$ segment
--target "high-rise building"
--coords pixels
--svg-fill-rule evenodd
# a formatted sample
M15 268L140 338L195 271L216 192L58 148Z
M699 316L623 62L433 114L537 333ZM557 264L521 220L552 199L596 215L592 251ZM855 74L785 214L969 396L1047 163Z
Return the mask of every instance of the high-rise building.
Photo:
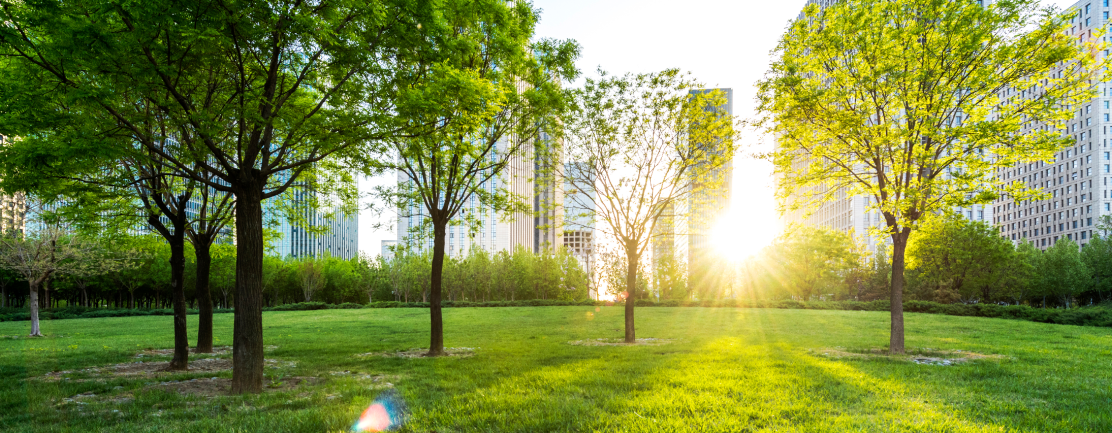
M565 183L561 181L561 172L565 167L563 163L563 156L560 152L550 154L539 154L534 157L534 167L533 176L535 188L533 196L534 228L533 251L537 254L547 251L552 251L565 244L563 240L565 221ZM539 139L543 142L552 142L553 138L547 132L541 132ZM545 147L559 151L563 147L557 143Z
M714 254L711 239L711 231L728 210L732 194L732 180L733 162L731 158L720 166L713 169L702 179L690 179L687 188L692 188L690 184L696 182L708 184L686 194L683 199L668 205L654 226L652 237L652 260L657 263L666 258L682 263L688 271L688 285L697 285L706 280L702 275ZM733 116L733 92L731 88L691 90L690 95L704 94L711 92L721 92L726 99L723 105L703 108L731 117ZM706 143L690 143L691 146L702 146ZM704 164L711 164L707 160Z
M849 195L847 189L842 188L837 191L834 200L818 204L812 208L785 211L780 220L782 230L794 225L803 225L830 229L853 234L858 241L864 244L870 252L874 252L879 244L890 241L887 237L876 238L871 235L873 229L882 227L886 225L881 214L875 210L868 210L872 204L870 197L862 195ZM952 210L972 221L990 222L992 218L992 205L974 205L969 207L955 208ZM787 199L826 192L812 189L801 189ZM806 5L817 4L821 7L826 7L840 0L809 0ZM793 163L798 171L807 166L808 161L801 158ZM805 15L801 12L797 19L803 19Z
M588 275L593 275L597 252L595 247L596 239L595 227L596 193L593 189L584 190L576 186L575 182L587 182L593 184L594 180L588 176L584 176L579 172L581 165L574 162L564 163L565 180L563 184L564 204L563 234L562 241L564 246L579 262ZM597 297L597 288L591 287L592 292L592 297Z
M0 233L11 231L25 231L26 204L22 193L6 194L0 190ZM3 146L5 142L5 137L0 135L0 146Z
M1061 238L1070 239L1083 246L1091 240L1100 216L1112 214L1112 190L1108 180L1112 174L1109 141L1112 110L1109 82L1096 83L1100 95L1078 106L1073 119L1068 122L1066 133L1075 144L1057 153L1055 162L1045 163L1020 164L996 173L1001 180L1021 182L1029 187L1041 189L1050 195L1049 199L1018 202L1003 197L993 204L993 222L1005 238L1014 242L1028 241L1041 249L1048 248ZM1107 1L1084 0L1074 4L1069 10L1073 12L1068 36L1083 42L1108 26L1110 9ZM1001 98L1026 98L1031 92L1027 89L1008 88L1000 91ZM1030 123L1025 130L1034 131L1047 127L1039 123ZM1107 49L1102 55L1109 56Z
M25 224L26 207L23 194L19 193L9 195L0 192L0 233L14 231L20 232L25 230Z
M324 201L322 197L315 197L319 193L302 184L294 184L286 193L284 199L273 199L264 203L264 221L277 231L278 238L272 243L273 253L281 257L299 258L332 256L347 260L358 256L358 215L347 215L342 210L317 207L314 203ZM288 213L292 210L296 217L292 222Z
M392 259L394 255L394 248L397 244L397 240L381 240L381 250L380 254L383 259L388 260Z
M488 205L481 204L473 195L465 205L456 221L463 221L463 213L480 224L471 227L461 224L447 227L446 254L455 257L465 256L474 248L490 252L511 251L519 247L533 251L536 246L536 221L532 212L522 212L511 215L500 214ZM518 197L534 197L537 190L534 177L536 163L532 144L522 145L517 154L510 156L508 164L500 173L478 187L490 192L504 190ZM397 244L421 250L432 248L431 226L424 227L427 214L422 203L413 203L407 208L399 209L397 225ZM510 149L510 138L504 138L495 144L495 149L489 157L492 162ZM398 185L405 185L410 181L403 173L398 173Z

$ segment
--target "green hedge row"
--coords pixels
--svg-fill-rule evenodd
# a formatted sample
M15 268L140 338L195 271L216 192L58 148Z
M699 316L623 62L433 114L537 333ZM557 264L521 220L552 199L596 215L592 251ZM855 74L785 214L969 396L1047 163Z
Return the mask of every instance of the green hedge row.
M909 301L904 304L905 312L1011 319L1046 323L1085 326L1112 327L1112 309L1104 307L1086 307L1074 309L1045 309L1026 306L1005 306L993 304L943 304L925 301ZM693 307L801 309L861 311L889 311L889 301L858 302L854 301L806 302L791 300L767 301L743 300L708 301L658 301L639 300L637 307ZM85 318L162 315L173 315L171 309L135 310L122 309L118 310L73 307L41 312L39 318L49 320ZM428 302L389 302L329 304L318 302L297 303L264 308L264 311L302 311L332 309L389 308L429 308ZM519 301L474 302L468 301L444 301L444 308L482 307L569 306L592 306L615 305L611 302L585 301L525 300ZM25 310L7 308L0 310L0 322L29 320L29 313ZM232 309L216 309L213 313L230 313ZM189 314L197 314L197 310L189 310Z
M173 309L102 309L78 307L69 307L64 309L42 310L39 314L40 320L53 320L110 317L153 316L173 316ZM11 321L30 321L30 313L25 309L16 310L11 308L0 309L0 322ZM214 313L232 313L233 309L214 309ZM188 314L198 314L198 310L188 310Z

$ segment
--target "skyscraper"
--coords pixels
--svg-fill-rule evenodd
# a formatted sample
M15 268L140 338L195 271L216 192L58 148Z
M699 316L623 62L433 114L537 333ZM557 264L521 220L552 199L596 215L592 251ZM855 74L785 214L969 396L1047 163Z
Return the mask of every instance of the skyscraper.
M264 203L264 219L277 233L279 238L272 243L274 249L273 253L281 257L302 258L317 258L327 256L349 259L358 256L358 215L347 215L342 210L325 207L319 207L314 204L323 201L323 197L317 197L318 192L303 184L294 184L286 193L283 202L276 198ZM296 217L292 222L287 214L291 209Z
M25 231L26 204L22 193L7 194L0 190L0 233L11 231ZM5 142L5 137L0 135L0 146L3 146Z
M537 227L534 212L521 212L510 215L500 214L490 206L481 203L473 195L453 222L461 222L464 215L480 223L472 228L462 224L448 225L445 252L450 256L457 257L466 256L473 247L492 252L505 250L510 252L519 246L533 251L536 246ZM519 197L534 198L536 193L534 152L532 145L520 146L519 153L511 156L507 165L500 174L477 187L490 192L503 190ZM429 232L432 226L422 229L427 216L423 203L412 203L407 208L399 209L397 225L397 244L421 250L433 248L433 240ZM504 138L496 143L494 151L489 157L491 161L498 160L500 154L510 149L510 138ZM398 173L398 184L403 185L410 182L403 173Z
M868 210L873 203L870 197L863 195L850 195L847 189L841 188L834 192L836 199L818 204L811 208L785 211L780 220L782 231L793 225L803 225L840 231L853 234L857 241L863 243L870 252L875 252L878 244L890 241L886 236L874 237L870 232L876 228L883 228L886 224L881 214L875 210ZM993 218L992 205L974 205L969 207L954 208L953 211L972 221L990 222ZM812 194L818 194L827 192L810 189L802 189L795 192L789 201ZM816 4L824 8L840 0L808 0L807 5ZM802 171L809 161L801 158L793 162L793 169ZM802 11L797 19L805 19Z
M576 187L571 179L580 179L585 182L593 183L593 179L578 172L582 166L574 162L564 163L565 180L563 184L564 204L563 232L562 241L568 252L574 255L588 275L593 275L597 252L595 247L596 239L595 226L596 194L593 189L584 191ZM592 296L597 298L597 288L592 286L591 291L596 291Z
M733 161L729 158L721 165L713 169L702 179L689 179L687 186L690 190L682 199L668 205L654 227L652 238L652 255L655 266L665 258L679 262L687 269L689 286L699 286L709 281L704 274L713 271L707 267L712 261L714 253L711 240L711 231L728 210L732 194L732 181ZM709 106L703 108L733 118L733 92L731 88L691 90L691 96L721 91L726 102L719 106ZM689 143L690 146L703 146L707 143ZM700 164L712 164L708 159ZM695 186L696 182L706 184Z
M1055 162L1045 163L1019 164L996 174L1001 180L1021 182L1029 187L1039 188L1050 194L1050 199L1015 203L1005 196L993 203L993 222L1005 238L1014 242L1027 241L1042 249L1048 248L1061 238L1072 240L1083 246L1091 240L1100 216L1112 214L1112 188L1109 184L1111 159L1109 144L1112 109L1109 82L1096 83L1099 95L1079 106L1064 133L1072 139L1075 144L1057 153ZM1095 32L1108 28L1110 8L1107 0L1099 1L1083 0L1071 6L1072 18L1068 36L1080 41L1093 37ZM1027 89L1008 88L1001 90L1001 98L1026 98L1033 93ZM1035 131L1046 126L1032 121L1027 127L1027 131ZM1109 51L1105 50L1103 56L1108 57Z

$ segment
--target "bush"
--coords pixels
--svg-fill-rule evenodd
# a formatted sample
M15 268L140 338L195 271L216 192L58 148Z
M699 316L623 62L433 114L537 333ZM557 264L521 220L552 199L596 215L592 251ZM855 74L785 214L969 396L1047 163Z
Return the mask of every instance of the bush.
M1009 319L1055 324L1086 326L1112 327L1112 306L1095 306L1072 309L1046 309L1023 306L988 304L943 304L934 302L913 300L904 303L904 312ZM890 303L884 300L866 302L854 301L830 301L808 302L793 300L665 300L657 302L643 299L635 302L638 307L695 307L796 309L863 311L888 311ZM77 307L68 307L55 310L44 310L40 312L40 319L47 320L111 317L146 316L150 315L169 316L173 314L173 309L142 310L138 309L101 309ZM265 311L305 311L329 309L390 308L429 308L429 302L418 302L376 301L365 305L356 303L328 304L321 302L308 302L282 305L264 308ZM483 302L467 301L447 301L442 304L447 308L550 306L586 306L619 305L611 301L520 300ZM24 308L0 308L0 322L30 320L30 314ZM233 309L214 309L214 314L233 313ZM197 310L189 310L188 314L197 314Z
M329 305L322 302L303 302L301 303L287 304L275 306L275 307L264 308L264 311L295 311L318 310L329 308Z

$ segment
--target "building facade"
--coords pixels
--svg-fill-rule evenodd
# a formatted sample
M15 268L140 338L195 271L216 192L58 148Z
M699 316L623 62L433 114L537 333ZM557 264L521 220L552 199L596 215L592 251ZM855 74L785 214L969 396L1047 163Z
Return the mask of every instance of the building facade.
M563 234L562 241L564 246L579 262L581 266L590 276L594 274L596 259L596 221L595 217L596 203L596 193L593 188L585 189L577 187L574 183L581 182L595 183L591 176L584 176L579 172L581 165L574 162L569 162L564 164L565 181L563 182L564 206ZM591 296L597 298L597 288L591 287Z
M12 231L17 231L21 232L26 230L26 204L23 193L7 194L0 190L0 233ZM0 146L4 145L5 141L5 137L0 135Z
M1098 96L1082 104L1068 124L1065 134L1072 139L1073 145L1057 153L1054 162L1044 163L1020 164L996 173L1001 180L1021 182L1029 187L1043 190L1050 197L1044 200L1014 202L1004 197L993 204L993 222L1005 238L1014 242L1030 242L1040 249L1048 248L1060 239L1069 239L1083 246L1091 240L1100 216L1112 214L1112 188L1109 184L1111 159L1109 145L1112 108L1108 82L1097 83ZM1076 3L1069 9L1073 14L1069 36L1085 42L1101 29L1108 30L1110 9L1107 0L1084 0ZM1009 88L1001 91L1001 98L1026 98L1035 89L1021 89ZM1043 124L1029 123L1026 130L1033 131L1047 127ZM1106 49L1102 56L1110 55Z
M303 258L337 257L348 260L358 256L358 215L348 215L339 209L328 206L319 206L318 203L325 202L325 197L320 197L318 192L304 185L295 184L280 198L274 198L264 203L264 221L276 233L276 238L271 242L272 252L280 257Z
M464 224L448 225L445 253L455 258L465 256L473 249L481 249L489 252L512 251L519 247L533 251L537 244L537 230L535 217L532 212L520 212L508 215L497 212L490 206L480 203L476 196L471 196L455 221L463 221L466 217L477 223L470 226ZM507 165L498 176L493 176L478 187L489 192L504 190L518 197L534 198L537 190L534 180L535 166L533 146L525 144L516 155L511 155ZM427 225L427 215L422 203L414 203L406 208L399 209L397 224L397 244L419 250L432 249L431 225ZM511 138L504 138L495 144L495 148L489 157L491 162L498 160L502 154L511 150ZM398 185L403 186L410 181L403 173L398 173Z
M840 231L853 234L856 240L864 245L870 253L875 253L878 247L890 241L886 236L876 237L872 234L887 226L882 216L877 210L870 210L873 198L862 195L851 195L843 188L835 192L835 199L819 204L812 208L786 210L780 218L780 231L784 232L794 226L808 226ZM969 220L992 223L994 205L982 204L968 207L953 208L955 212ZM809 0L807 5L816 4L822 7L826 7L840 0ZM824 193L811 189L800 189L789 200L809 194ZM806 166L808 161L801 159L794 163L796 170L801 170ZM804 19L802 11L797 19Z
M715 252L712 246L711 231L728 210L732 196L733 162L730 158L720 166L710 171L706 178L698 181L707 183L711 186L682 194L682 199L669 204L658 219L652 233L652 254L654 267L666 258L680 262L687 272L689 286L698 285L707 280L703 274L713 261ZM733 92L731 88L691 90L690 95L701 94L715 91L722 92L726 100L724 105L704 108L721 113L725 116L733 117ZM690 146L700 146L700 143L691 143ZM697 182L694 178L689 183Z

